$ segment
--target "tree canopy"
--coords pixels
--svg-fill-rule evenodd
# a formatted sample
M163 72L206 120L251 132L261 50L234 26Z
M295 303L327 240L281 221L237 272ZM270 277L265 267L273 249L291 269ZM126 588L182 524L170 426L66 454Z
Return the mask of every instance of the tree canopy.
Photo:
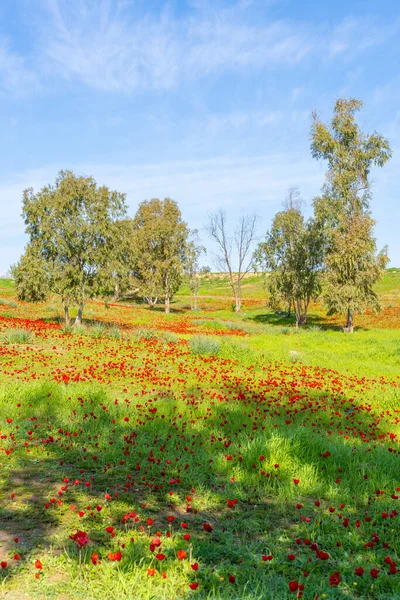
M328 169L321 196L314 200L315 217L324 228L326 245L324 298L330 314L338 312L347 312L346 331L353 331L353 312L362 310L368 307L378 309L378 301L372 287L380 278L387 261L386 250L376 253L376 244L373 234L374 221L370 217L371 184L369 178L372 166L382 167L389 159L391 155L390 143L382 136L375 132L368 135L361 130L355 119L355 113L361 109L362 101L354 99L340 99L335 103L333 116L330 127L326 125L314 113L311 131L311 149L313 157L327 161Z
M172 298L177 291L181 283L184 270L186 247L189 231L187 225L182 219L182 215L177 203L168 197L163 200L155 198L141 202L132 223L132 250L134 258L134 278L139 288L139 292L150 304L154 304L160 296L164 296L165 312L170 312L170 303Z
M297 194L291 188L285 203L285 209L275 215L272 225L271 230L267 232L265 241L260 243L256 252L257 263L267 272L266 284L269 294L269 301L272 306L276 307L284 302L290 315L291 306L293 306L297 324L306 324L309 301L320 293L320 275L323 259L323 247L321 230L313 219L305 220L301 212L301 205Z
M79 307L76 323L80 322L85 301L89 298L101 294L103 289L110 285L110 278L115 268L120 246L120 229L117 222L126 215L125 195L116 191L111 191L105 186L98 186L93 177L77 176L71 171L61 171L53 184L43 187L37 194L30 188L23 192L23 216L29 241L21 260L13 269L18 295L22 300L41 301L50 293L60 294L64 306L66 322L69 323L69 306L76 303Z

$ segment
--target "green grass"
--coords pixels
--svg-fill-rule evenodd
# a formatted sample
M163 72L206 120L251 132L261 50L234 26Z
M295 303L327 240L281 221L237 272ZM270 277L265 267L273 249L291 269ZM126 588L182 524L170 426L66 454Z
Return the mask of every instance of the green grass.
M5 333L3 334L2 339L3 342L8 345L17 344L26 344L30 342L32 338L32 332L22 329L7 329Z
M15 337L16 317L0 320L0 561L0 598L84 600L93 599L188 600L286 600L297 597L288 584L295 581L304 586L304 598L390 600L400 599L400 573L389 574L390 562L400 566L399 518L400 490L400 331L388 316L388 328L374 328L374 316L352 335L343 334L339 327L312 313L309 326L296 331L291 320L259 306L237 315L226 309L193 314L184 311L165 316L160 311L133 306L102 307L92 303L83 326L63 332L43 307L19 306L14 311L19 318L26 316L34 344L4 342ZM388 270L381 288L381 296L396 298L399 271ZM224 278L208 278L205 289L211 296L223 296ZM70 536L82 529L90 540L81 552ZM330 576L339 571L339 586L330 585ZM109 553L121 552L121 561L110 560ZM259 279L254 275L248 285L259 286ZM376 580L370 575L371 568L379 571ZM361 577L354 573L361 566L365 572ZM198 582L198 588L192 591L188 584ZM44 569L34 566L39 559Z

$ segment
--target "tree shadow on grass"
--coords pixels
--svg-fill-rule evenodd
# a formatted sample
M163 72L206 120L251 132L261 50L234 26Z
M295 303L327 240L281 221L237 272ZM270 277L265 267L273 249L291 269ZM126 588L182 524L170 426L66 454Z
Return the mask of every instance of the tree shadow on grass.
M16 393L23 407L13 418L21 426L15 435L19 445L11 455L12 464L3 474L3 497L0 501L0 520L8 536L3 545L5 555L18 550L12 537L21 536L21 562L30 563L45 547L61 553L66 543L70 560L78 564L79 554L69 537L78 527L87 531L91 540L90 549L99 552L103 560L112 548L112 540L105 530L106 523L114 526L119 536L135 535L132 518L123 526L123 516L133 510L139 515L149 537L142 536L123 550L124 558L117 568L128 577L134 563L161 569L148 545L158 530L165 534L170 527L174 533L167 546L168 561L178 563L175 552L182 547L181 522L187 523L193 555L208 571L209 589L216 589L222 577L243 565L260 576L261 555L297 551L292 540L303 531L297 502L329 501L320 494L334 481L339 464L348 470L341 477L337 498L351 498L354 483L348 471L356 465L352 444L336 431L342 422L332 424L333 414L322 411L312 417L321 431L335 430L329 438L316 435L307 422L308 412L295 414L290 425L285 425L280 416L263 412L268 406L268 394L257 395L242 382L230 386L229 401L205 401L211 406L212 418L204 419L203 401L193 387L190 391L191 400L181 406L182 417L172 408L176 401L171 395L132 412L133 423L124 421L122 411L105 392L88 387L64 387L46 384L32 388L22 395L18 389L8 391L14 407ZM384 446L377 446L362 468L376 470L377 486L397 478L397 465ZM318 476L303 489L293 487L293 478L300 467L307 467ZM44 507L60 488L65 477L71 481L62 497L64 508ZM32 452L28 453L23 446L28 426L35 432ZM351 411L341 419L353 429L358 407L353 401ZM65 508L72 503L86 510L85 518L77 522L75 512ZM368 493L363 493L356 506L359 511L368 510ZM287 585L287 569L284 564L275 568L278 577ZM362 413L366 430L373 428L374 418L370 413ZM112 515L104 500L105 493L112 495ZM314 520L321 518L321 511L307 507ZM312 399L327 397L324 391L312 391ZM321 452L331 451L330 459L321 464ZM283 459L279 472L272 470L272 462ZM212 525L212 532L204 532L203 523ZM281 411L286 407L285 394L280 399ZM10 503L10 494L15 489L16 501ZM145 525L149 516L154 520L151 526ZM270 477L261 474L262 469L270 471ZM176 518L169 527L167 516ZM226 388L220 387L220 394L227 394ZM346 401L346 395L340 394L340 402ZM230 508L227 500L237 500ZM96 504L103 506L99 513L95 508ZM282 423L277 430L273 423ZM74 478L81 482L74 487Z
M296 321L294 316L286 317L285 314L271 312L256 315L252 317L248 317L247 320L262 324L284 327L295 327ZM306 329L313 326L319 326L323 330L341 332L343 333L344 321L342 325L331 323L328 318L320 315L309 314L307 317L307 324L299 327L299 330ZM369 331L370 329L356 325L353 331Z

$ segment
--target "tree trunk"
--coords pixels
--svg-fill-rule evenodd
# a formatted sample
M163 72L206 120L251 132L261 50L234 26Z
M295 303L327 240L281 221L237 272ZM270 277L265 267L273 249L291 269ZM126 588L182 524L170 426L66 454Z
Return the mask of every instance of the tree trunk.
M78 308L78 312L74 325L80 325L82 322L82 317L84 305L81 303Z
M351 333L353 333L354 329L353 322L353 313L352 309L348 308L347 316L347 320L346 327L343 328L344 332Z
M290 300L288 305L288 309L286 314L286 318L290 318L291 314L291 300Z
M296 317L296 326L303 325L307 324L307 316L306 307L303 308L301 300L297 300Z
M165 296L165 313L170 313L170 298L169 293L166 293Z
M241 310L241 288L240 281L238 281L237 286L235 293L235 312L240 312Z
M67 304L64 304L64 309L65 321L65 325L68 326L70 325L70 321L69 308Z

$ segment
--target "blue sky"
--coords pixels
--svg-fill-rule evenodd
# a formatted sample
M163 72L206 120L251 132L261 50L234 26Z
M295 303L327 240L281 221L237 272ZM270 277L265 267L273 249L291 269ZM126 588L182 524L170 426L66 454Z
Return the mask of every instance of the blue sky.
M22 189L32 186L35 190L54 180L59 169L71 168L78 174L92 174L98 182L126 192L131 215L144 198L169 196L177 200L190 227L201 229L208 212L225 207L232 224L244 210L260 214L259 235L263 236L290 186L299 185L309 213L313 197L319 193L326 167L311 158L309 147L310 112L315 108L328 121L336 97L359 97L366 103L358 121L366 131L376 130L389 138L394 157L384 168L373 172L373 209L379 246L388 244L391 266L400 266L400 209L398 176L400 172L400 8L397 0L229 0L2 0L0 7L0 209L0 275L19 258L25 244L24 225L20 216Z

